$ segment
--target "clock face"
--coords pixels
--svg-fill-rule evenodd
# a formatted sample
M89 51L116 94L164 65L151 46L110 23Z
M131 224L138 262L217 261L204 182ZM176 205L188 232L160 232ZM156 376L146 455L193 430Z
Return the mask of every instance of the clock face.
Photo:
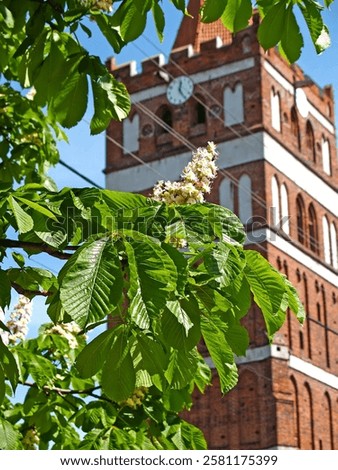
M181 76L175 78L169 85L167 89L167 97L169 102L174 105L178 105L183 103L190 98L193 92L194 85L191 79L187 76Z

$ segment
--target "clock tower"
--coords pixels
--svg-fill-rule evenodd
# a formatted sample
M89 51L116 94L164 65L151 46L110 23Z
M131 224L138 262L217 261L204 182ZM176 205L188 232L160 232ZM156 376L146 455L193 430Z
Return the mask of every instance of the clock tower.
M296 65L291 66L273 49L265 53L255 39L260 18L256 15L246 29L233 36L220 22L202 24L198 18L199 0L191 0L188 8L192 16L183 19L168 61L160 55L143 61L141 71L137 72L134 62L118 66L113 58L108 61L109 70L126 84L132 98L132 111L122 123L112 121L107 131L106 184L109 189L133 191L148 194L158 179L176 181L191 157L191 150L213 140L217 146L219 172L208 200L228 207L240 217L247 230L247 246L259 251L296 286L307 312L307 320L302 328L290 313L283 327L269 345L260 311L254 304L245 320L250 336L250 348L245 357L238 357L239 384L222 398L215 373L212 386L203 396L196 392L192 409L185 417L203 429L210 449L338 449L338 258L337 241L338 219L338 177L333 92L331 87L320 88Z

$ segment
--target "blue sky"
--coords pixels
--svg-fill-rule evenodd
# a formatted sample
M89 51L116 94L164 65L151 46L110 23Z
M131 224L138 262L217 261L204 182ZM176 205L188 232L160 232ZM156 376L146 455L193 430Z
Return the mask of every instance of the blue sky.
M152 56L161 52L166 56L169 52L174 41L180 20L182 16L169 2L165 2L166 22L164 42L160 44L152 23L152 18L149 18L149 24L143 36L137 40L135 44L130 44L119 55L115 55L107 41L96 32L95 22L88 25L93 30L93 36L90 40L86 40L86 46L92 54L98 55L104 61L114 54L119 65L132 60L136 60L138 64L147 57ZM105 133L95 136L90 136L88 121L91 117L92 107L90 106L86 114L86 119L76 127L67 132L69 136L69 143L60 143L59 148L63 160L101 186L105 184L103 170L105 166ZM331 83L336 91L337 101L338 103L338 2L334 2L330 12L325 13L325 20L330 30L332 43L331 47L319 56L315 52L303 22L301 23L303 32L305 36L305 46L299 64L308 75L321 87ZM66 186L77 187L89 186L87 183L59 164L58 166L50 171L50 175L54 178L59 188ZM34 335L39 324L49 320L44 311L44 299L39 298L34 300L34 314L30 329L30 336ZM38 258L43 265L57 271L61 265L55 260L44 256Z

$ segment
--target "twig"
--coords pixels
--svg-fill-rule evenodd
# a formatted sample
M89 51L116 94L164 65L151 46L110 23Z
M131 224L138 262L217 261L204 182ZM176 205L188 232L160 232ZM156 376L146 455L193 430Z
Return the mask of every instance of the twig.
M0 246L4 247L15 248L19 248L26 249L35 250L46 253L54 257L61 259L68 259L73 255L70 253L66 253L62 251L58 251L58 250L46 244L42 243L30 242L17 240L5 239L0 239ZM63 249L75 251L79 246L67 246Z

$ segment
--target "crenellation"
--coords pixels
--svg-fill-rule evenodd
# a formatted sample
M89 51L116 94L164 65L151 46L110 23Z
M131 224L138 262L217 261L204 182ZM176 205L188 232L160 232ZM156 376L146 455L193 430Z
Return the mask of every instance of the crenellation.
M192 45L190 44L188 45L173 49L170 54L169 63L170 61L174 62L178 62L184 59L184 60L189 59L195 55L195 52Z
M202 54L211 50L213 50L221 48L223 46L223 42L221 38L219 36L217 37L207 41L202 42L200 46L200 53Z
M146 74L156 72L159 70L157 69L164 67L165 63L166 63L165 58L165 56L162 53L149 57L141 62L141 72L142 74Z

